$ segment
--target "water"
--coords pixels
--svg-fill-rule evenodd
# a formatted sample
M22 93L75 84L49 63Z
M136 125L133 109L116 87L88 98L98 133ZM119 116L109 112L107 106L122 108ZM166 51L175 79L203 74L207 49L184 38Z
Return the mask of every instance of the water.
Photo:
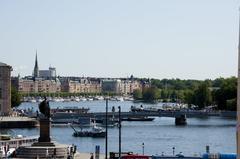
M235 129L236 120L232 119L220 118L216 117L202 118L187 118L188 124L187 126L175 126L175 119L173 118L160 117L151 122L122 122L122 151L131 151L135 153L142 154L142 143L144 143L144 148L145 154L152 155L158 154L161 155L162 153L170 155L172 154L172 147L175 147L175 154L181 152L186 155L201 154L205 152L205 146L209 144L211 152L232 153L236 152ZM79 152L94 152L95 145L100 145L101 154L105 152L105 139L81 138L72 137L73 130L69 127L53 127L51 131L54 140L60 143L71 144L76 144ZM76 106L81 107L89 107L93 111L105 111L105 101L87 101L76 103L77 102L61 103L50 103L50 107ZM108 151L118 151L118 127L113 128L108 128L109 132ZM34 128L32 129L18 129L4 130L13 134L34 135L39 135L39 128ZM142 103L122 102L115 102L109 101L109 112L112 106L122 106L122 111L129 111L130 106L133 105L139 106L140 104L147 105ZM24 109L33 107L33 109L37 109L37 103L24 103L19 107ZM161 106L161 104L156 104L153 106Z

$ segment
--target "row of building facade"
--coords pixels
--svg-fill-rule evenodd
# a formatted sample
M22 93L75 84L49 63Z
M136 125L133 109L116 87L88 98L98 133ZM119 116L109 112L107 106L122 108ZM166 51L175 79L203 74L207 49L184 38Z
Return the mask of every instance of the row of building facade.
M17 90L21 93L26 93L24 94L33 93L57 93L61 92L74 93L90 93L94 94L105 93L112 93L124 95L128 95L132 94L134 90L139 89L141 90L144 87L149 87L149 82L145 80L145 81L137 79L132 76L129 78L113 79L115 78L97 78L75 77L57 77L56 72L56 68L50 66L48 70L39 70L38 63L37 54L36 52L35 63L32 76L28 76L23 78L17 77L12 77L12 85L16 87Z
M26 77L22 78L18 77L12 77L12 85L16 87L19 92L27 94L28 93L56 93L60 92L77 93L90 93L94 94L95 92L96 94L103 93L112 93L124 95L128 95L132 94L134 90L139 89L141 90L144 87L148 87L149 83L146 81L144 81L136 79L129 78L125 79L113 79L107 78L109 79L96 78L74 77L58 77L54 79L37 78L31 77Z

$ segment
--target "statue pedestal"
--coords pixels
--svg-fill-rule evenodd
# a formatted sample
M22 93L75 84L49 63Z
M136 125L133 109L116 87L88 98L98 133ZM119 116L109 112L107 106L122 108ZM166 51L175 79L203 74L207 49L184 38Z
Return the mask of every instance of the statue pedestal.
M38 140L38 142L51 142L50 133L50 119L48 118L40 118L40 136Z
M50 132L50 124L51 126L50 119L48 118L40 117L40 137L38 138L38 142L32 144L32 146L41 146L45 147L50 146L55 146L55 145L52 141L51 143Z

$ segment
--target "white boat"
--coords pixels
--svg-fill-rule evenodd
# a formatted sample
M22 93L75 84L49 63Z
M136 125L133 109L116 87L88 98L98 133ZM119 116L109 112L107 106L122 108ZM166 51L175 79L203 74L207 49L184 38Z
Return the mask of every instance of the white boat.
M116 97L116 100L119 101L123 102L124 101L123 97Z
M84 101L88 100L84 97L80 98L80 101Z
M34 103L38 102L36 100L36 99L33 98L29 100L29 102Z
M88 101L93 101L93 98L87 98Z
M0 151L0 158L4 158L7 157L5 158L11 157L11 155L15 152L16 148L10 148L5 146L1 146Z
M80 100L80 98L79 97L75 97L74 101L75 100L77 102L81 101Z

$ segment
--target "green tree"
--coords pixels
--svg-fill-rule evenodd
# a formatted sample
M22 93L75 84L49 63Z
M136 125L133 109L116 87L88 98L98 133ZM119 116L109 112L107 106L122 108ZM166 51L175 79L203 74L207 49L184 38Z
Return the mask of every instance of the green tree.
M220 110L236 110L236 106L235 104L235 109L233 108L234 106L234 100L237 96L237 78L235 77L225 79L220 81L222 82L219 84L221 84L219 89L215 90L213 94L214 94L214 98L215 102ZM227 103L228 99L230 101Z
M158 88L154 87L149 87L151 88L144 88L143 91L143 100L147 102L155 102L158 98L159 100L159 97L160 93Z
M203 83L199 85L199 86L194 92L194 101L193 101L195 105L199 106L199 108L203 108L208 105L212 104L212 97L211 92L209 88L209 83L207 82L203 82Z
M139 89L137 89L133 91L133 97L135 100L139 100L142 99L142 91Z
M18 91L15 87L11 87L11 105L12 107L16 107L20 105L21 103L21 96Z

